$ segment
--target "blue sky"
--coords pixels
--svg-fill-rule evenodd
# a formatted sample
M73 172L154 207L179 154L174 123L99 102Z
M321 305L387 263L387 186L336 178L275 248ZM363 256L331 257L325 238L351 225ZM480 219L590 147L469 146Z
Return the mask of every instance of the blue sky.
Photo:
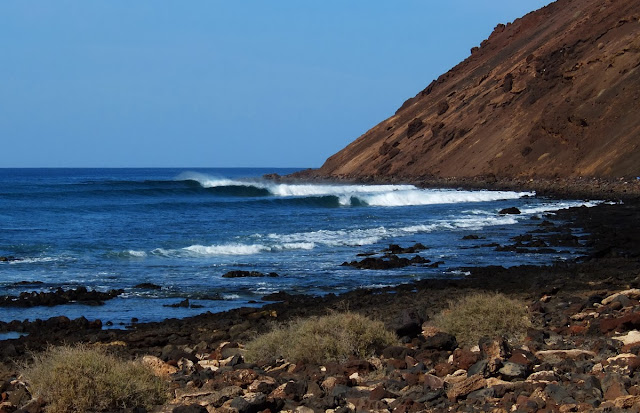
M406 100L470 54L469 49L486 39L497 23L507 23L550 2L546 0L498 0L487 2L452 0L447 2L354 0L350 1L228 1L96 0L90 1L8 0L0 2L0 140L2 147L1 167L319 167L325 159L389 116Z

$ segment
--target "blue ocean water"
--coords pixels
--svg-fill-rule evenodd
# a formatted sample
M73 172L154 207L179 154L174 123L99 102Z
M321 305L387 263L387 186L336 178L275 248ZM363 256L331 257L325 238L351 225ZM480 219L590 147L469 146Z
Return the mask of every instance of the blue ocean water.
M539 224L534 218L564 207L582 205L581 201L544 199L527 192L427 190L408 185L348 185L286 184L261 179L263 173L289 174L296 169L0 169L0 256L16 256L19 260L0 263L0 296L81 286L101 290L123 288L126 293L97 307L72 304L54 307L0 308L0 321L46 318L59 315L111 321L117 326L128 323L134 317L143 322L193 315L207 311L216 312L247 305L260 306L264 295L280 291L314 294L338 293L362 287L372 288L432 277L462 277L464 266L542 263L570 258L580 251L564 249L554 254L514 254L480 246L492 243L509 243L509 238ZM407 247L419 242L430 248L419 254L431 260L445 262L437 268L414 266L391 270L361 270L339 264L357 259L360 252L379 252L392 243ZM231 269L278 273L280 277L256 278L222 278ZM203 308L168 308L185 298ZM521 209L522 215L498 215L500 209L515 206ZM138 283L160 284L161 290L134 288ZM478 234L482 239L461 241L463 235ZM24 281L38 281L42 284L17 285Z

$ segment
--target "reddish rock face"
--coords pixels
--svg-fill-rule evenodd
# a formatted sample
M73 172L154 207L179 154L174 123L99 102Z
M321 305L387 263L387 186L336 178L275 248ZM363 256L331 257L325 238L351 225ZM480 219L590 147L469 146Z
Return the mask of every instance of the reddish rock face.
M370 130L341 151L329 158L319 170L302 172L300 177L359 178L384 179L391 176L398 178L495 176L507 178L604 177L637 177L640 172L640 0L559 0L506 25L499 25L487 40L465 60L433 82L416 96L406 101L396 113Z

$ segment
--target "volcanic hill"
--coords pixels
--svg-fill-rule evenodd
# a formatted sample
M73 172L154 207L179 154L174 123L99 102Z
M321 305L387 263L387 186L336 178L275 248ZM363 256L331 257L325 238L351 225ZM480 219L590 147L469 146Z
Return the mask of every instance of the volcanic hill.
M378 124L338 153L330 157L320 169L305 171L298 176L309 178L383 179L391 177L412 180L428 177L461 177L493 176L501 178L518 178L637 177L640 172L640 0L559 0L508 24L498 24L488 39L472 50L468 58L434 81L414 97L409 99L389 118Z

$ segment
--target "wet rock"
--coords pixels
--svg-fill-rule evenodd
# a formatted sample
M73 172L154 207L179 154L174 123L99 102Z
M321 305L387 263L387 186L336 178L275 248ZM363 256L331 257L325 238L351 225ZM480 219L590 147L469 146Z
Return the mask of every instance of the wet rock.
M383 250L382 252L393 254L402 254L415 253L419 251L425 250L428 248L421 243L417 243L410 247L404 248L396 244L390 244L388 248Z
M510 207L508 208L500 209L499 214L503 215L510 214L521 214L521 211L516 207Z
M474 234L469 234L462 237L462 240L477 240L482 239L484 238Z
M160 290L162 287L156 284L150 283L141 283L136 285L132 288L144 289L151 290Z
M39 306L53 306L72 303L77 303L87 305L103 305L105 301L116 297L125 291L121 289L113 290L106 292L90 291L85 287L79 287L75 289L67 290L59 288L52 292L24 292L17 296L4 296L0 297L0 307L18 307L25 308Z
M387 259L383 258L367 257L360 261L343 262L342 266L349 266L360 269L364 269L383 270L406 267L410 265L419 264L423 264L431 262L431 261L420 256L416 255L410 259L392 254L386 256Z
M171 304L167 304L163 305L163 307L176 308L192 308L194 309L199 308L203 308L203 306L201 305L191 303L189 299L187 298L177 303Z
M40 285L45 284L41 281L30 281L24 280L22 281L16 282L9 285L9 286L14 287L26 286L29 285L29 286L36 285Z

